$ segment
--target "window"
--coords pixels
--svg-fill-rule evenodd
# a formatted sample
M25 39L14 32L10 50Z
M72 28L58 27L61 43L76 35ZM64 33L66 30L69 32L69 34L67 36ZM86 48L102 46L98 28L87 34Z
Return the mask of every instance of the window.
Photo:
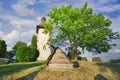
M46 50L46 46L44 44L43 49L44 50Z

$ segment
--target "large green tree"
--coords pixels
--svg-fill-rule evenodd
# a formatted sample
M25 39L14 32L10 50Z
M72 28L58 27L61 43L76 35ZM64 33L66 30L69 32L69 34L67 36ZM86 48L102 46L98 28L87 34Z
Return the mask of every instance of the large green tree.
M5 57L6 49L7 46L5 41L0 39L0 58L4 58Z
M56 7L52 8L52 9L48 14L49 18L48 21L45 22L45 21L41 23L45 26L45 33L49 33L51 36L56 29L58 33L56 37L57 38L52 39L51 37L49 41L54 42L64 41L68 40L70 43L71 51L70 56L71 54L72 59L75 59L77 55L77 48L80 47L81 47L82 50L79 52L84 52L84 50L86 50L95 53L99 53L106 52L114 46L114 44L112 44L109 42L113 40L111 39L115 39L119 36L118 35L115 31L114 33L110 27L111 23L112 23L109 19L105 18L102 14L98 14L94 12L92 8L87 7L88 5L87 1L84 6L81 8L74 8L70 5L62 5L62 6L58 8Z

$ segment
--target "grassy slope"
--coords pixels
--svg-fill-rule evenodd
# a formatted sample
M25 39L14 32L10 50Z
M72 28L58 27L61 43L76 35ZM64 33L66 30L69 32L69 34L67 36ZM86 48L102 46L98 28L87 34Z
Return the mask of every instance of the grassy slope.
M94 77L98 74L100 74L107 78L109 80L120 80L120 64L107 64L109 63L105 64L99 63L87 62L81 61L80 63L80 67L79 69L67 70L58 71L46 69L45 66L45 61L43 61L41 62L24 63L17 63L6 65L4 65L0 66L0 80L94 80Z

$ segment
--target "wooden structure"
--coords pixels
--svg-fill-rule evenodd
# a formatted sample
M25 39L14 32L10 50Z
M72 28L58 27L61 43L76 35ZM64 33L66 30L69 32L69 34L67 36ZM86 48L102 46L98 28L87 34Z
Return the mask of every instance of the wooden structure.
M93 57L92 60L94 62L102 62L100 58L101 57Z
M52 55L50 55L50 57L48 59L48 64L47 62L48 68L57 69L72 69L73 68L73 64L72 63L63 51L58 47L57 47Z

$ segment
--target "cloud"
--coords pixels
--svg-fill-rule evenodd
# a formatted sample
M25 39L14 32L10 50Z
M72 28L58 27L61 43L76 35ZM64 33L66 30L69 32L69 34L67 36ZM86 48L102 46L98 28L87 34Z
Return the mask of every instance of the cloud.
M23 18L18 17L10 15L0 15L0 18L7 21L13 28L14 26L14 29L21 30L29 30L32 29L30 30L35 29L36 23L37 25L37 21L35 20Z
M120 55L120 49L115 49L111 52L115 53L119 53Z
M0 39L2 37L4 33L1 31L0 32Z
M3 14L4 15L0 15L0 17L1 19L9 21L14 20L20 20L21 18L15 16Z
M30 1L26 0L19 0L17 3L12 5L12 7L15 13L19 15L20 16L26 16L33 15L34 16L39 15L33 8L29 8L29 5L34 5L35 4L35 0L28 0Z
M115 31L119 32L120 34L120 24L119 26L120 20L120 15L116 16L118 17L111 18L112 22L111 28Z
M12 27L12 31L7 30L9 31L9 32L2 34L4 33L0 32L0 38L2 35L2 39L4 39L6 41L8 49L9 50L14 46L17 41L23 41L27 43L28 44L30 44L31 38L33 34L35 34L36 27L37 23L37 20L35 20L24 18L19 17L10 15L0 15L0 19L4 20L9 24L6 24L10 26L8 27ZM2 28L0 29L4 30ZM2 26L2 24L0 25Z
M6 42L8 49L9 51L10 49L15 42L18 41L19 37L19 32L15 30L14 30L9 33L5 35L3 35L2 40L3 38Z
M46 0L37 0L38 3L50 3L50 1Z
M10 21L10 24L17 29L21 29L22 27L22 31L24 29L31 28L29 29L34 29L37 23L35 22L37 21L25 19L21 19L21 20Z
M98 0L96 1L100 4L112 3L114 3L118 1L119 0Z
M107 4L103 6L101 6L101 5L96 8L99 12L108 12L108 13L116 11L120 11L120 4Z
M11 31L11 32L7 34L3 34L3 32L0 32L0 37L2 34L2 39L6 41L7 46L7 50L11 50L11 48L15 45L17 41L21 41L25 42L30 45L31 39L33 34L35 34L35 30L25 31L21 32L16 30L15 30Z
M26 41L28 44L30 42L33 34L35 34L35 30L31 30L29 31L25 31L20 34L21 40Z

